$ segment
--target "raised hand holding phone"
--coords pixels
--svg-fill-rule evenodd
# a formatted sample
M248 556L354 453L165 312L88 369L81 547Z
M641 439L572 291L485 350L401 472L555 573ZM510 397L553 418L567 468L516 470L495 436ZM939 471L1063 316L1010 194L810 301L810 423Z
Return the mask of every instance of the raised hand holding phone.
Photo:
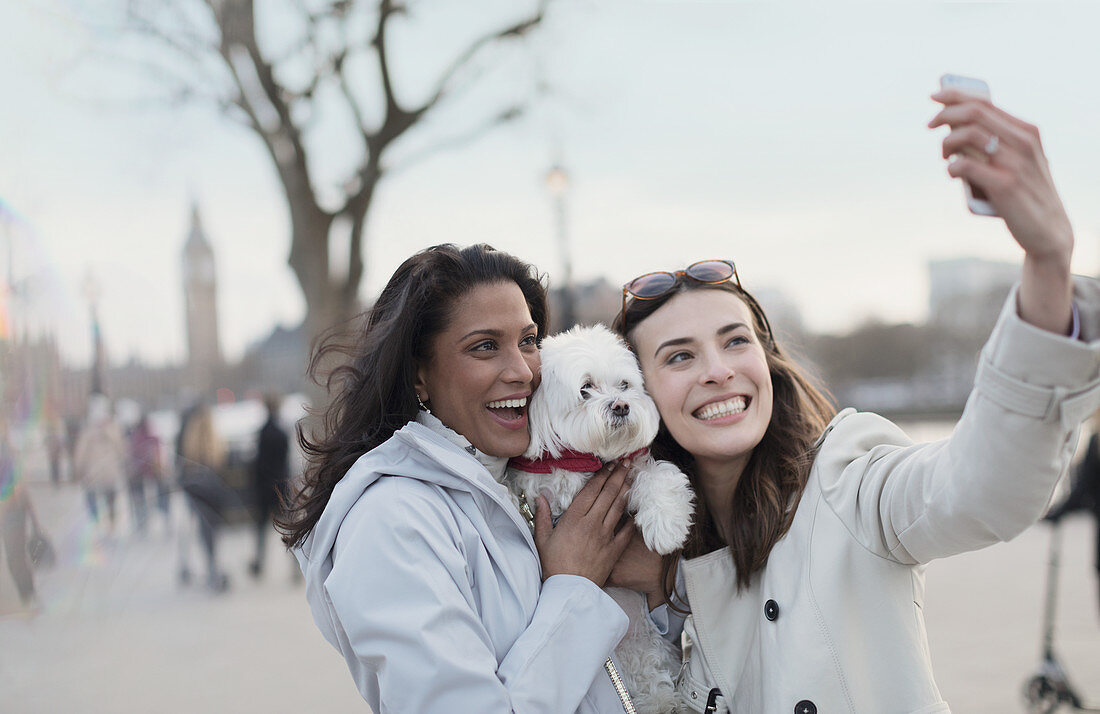
M944 107L927 125L931 128L948 125L951 130L942 145L943 158L950 159L947 173L981 188L992 211L988 214L1002 217L1012 236L1025 252L1018 302L1019 316L1028 323L1053 332L1068 334L1071 324L1072 284L1070 269L1074 240L1072 227L1052 179L1037 127L1021 120L971 92L952 86L931 96Z
M954 74L945 74L940 77L940 90L954 90L971 96L989 101L991 97L989 85L983 80ZM981 188L974 185L969 181L963 180L968 209L974 214L986 216L997 216L996 210L989 202L986 194ZM997 149L999 144L999 138L993 135L982 150L966 149L964 153L977 161L987 161Z

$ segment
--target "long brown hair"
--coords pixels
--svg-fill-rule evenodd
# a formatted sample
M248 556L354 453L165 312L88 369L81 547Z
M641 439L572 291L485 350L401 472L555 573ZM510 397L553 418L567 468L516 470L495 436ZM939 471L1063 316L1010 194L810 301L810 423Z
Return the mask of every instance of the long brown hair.
M216 432L214 422L212 408L206 404L200 404L186 422L181 435L181 450L180 455L185 461L203 465L216 471L222 467L225 456L225 445Z
M678 284L668 293L653 299L632 299L615 319L614 329L632 345L632 333L638 325L678 294L693 290L723 290L732 293L745 302L751 311L754 331L764 350L773 388L773 404L770 422L760 442L756 445L733 494L729 522L724 524L730 542L722 541L713 516L702 498L697 498L695 520L683 549L664 558L663 577L665 599L672 603L673 569L680 556L694 558L728 545L736 569L738 590L748 587L753 576L766 565L771 549L788 531L807 481L814 455L814 444L836 412L823 390L815 386L805 372L777 343L761 306L754 298L735 283L703 284L680 276ZM655 458L671 461L688 475L696 491L700 492L692 455L677 443L662 423L651 451Z
M361 455L389 439L396 431L414 419L419 407L414 385L417 364L430 358L432 339L444 329L459 299L479 285L514 282L523 294L540 337L545 334L549 320L545 285L533 266L484 244L461 248L446 243L426 249L407 259L393 274L374 305L365 315L365 326L354 332L331 332L312 355L309 374L334 396L323 416L319 434L307 436L299 423L296 436L308 460L302 487L277 525L288 548L300 545L319 520L337 483ZM342 364L327 372L322 383L322 364L331 357L344 358Z

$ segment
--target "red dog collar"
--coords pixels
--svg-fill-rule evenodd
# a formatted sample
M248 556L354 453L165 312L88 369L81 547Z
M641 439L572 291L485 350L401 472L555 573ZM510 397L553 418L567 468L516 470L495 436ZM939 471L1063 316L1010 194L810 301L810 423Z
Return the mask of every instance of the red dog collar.
M555 459L546 451L537 459L530 459L522 457L512 457L509 462L509 467L523 472L549 474L554 468L579 473L589 473L594 472L603 467L603 463L596 455L568 450ZM627 458L634 458L647 453L648 449L644 448L629 454Z

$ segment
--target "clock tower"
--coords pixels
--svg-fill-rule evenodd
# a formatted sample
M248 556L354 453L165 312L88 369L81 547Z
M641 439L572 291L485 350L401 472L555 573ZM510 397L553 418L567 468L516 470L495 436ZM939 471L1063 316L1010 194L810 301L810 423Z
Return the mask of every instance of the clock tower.
M198 206L196 201L192 206L191 228L183 250L183 271L188 357L188 370L195 381L193 386L207 394L213 386L213 372L222 362L219 342L216 298L217 286L213 250L202 228Z

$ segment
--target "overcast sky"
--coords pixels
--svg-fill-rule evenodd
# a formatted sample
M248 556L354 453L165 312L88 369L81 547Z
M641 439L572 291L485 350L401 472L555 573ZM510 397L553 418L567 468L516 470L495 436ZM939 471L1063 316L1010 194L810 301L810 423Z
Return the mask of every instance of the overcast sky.
M999 220L971 217L939 154L943 132L924 128L937 109L928 97L945 71L984 77L999 104L1041 127L1052 169L1078 235L1074 271L1095 274L1100 264L1100 144L1097 140L1100 8L1094 3L778 3L563 0L553 7L541 34L525 48L499 54L504 69L488 74L484 96L527 95L540 74L557 88L554 97L537 100L529 117L463 147L427 159L384 181L370 218L364 298L376 294L397 264L415 250L439 242L487 242L534 262L554 278L561 270L544 175L559 150L570 175L568 222L577 278L604 276L617 285L642 272L679 267L702 258L732 257L747 287L778 287L799 306L810 329L840 331L872 317L890 321L922 320L926 309L928 260L967 256L1019 262L1021 254ZM105 39L67 16L59 0L0 3L0 66L5 67L0 112L0 199L8 213L0 261L7 276L9 244L22 297L10 305L12 323L57 332L67 359L80 362L90 358L84 276L95 275L110 357L180 361L184 352L180 257L194 194L216 253L222 344L231 359L277 324L292 325L302 318L304 305L286 259L290 239L280 191L258 140L204 109L165 111L121 109L103 101L134 87L133 71L88 57ZM394 44L411 95L454 49L453 35L516 18L516 2L422 0ZM338 167L342 139L334 133L323 159ZM411 143L439 134L441 121ZM474 20L460 13L478 6Z

